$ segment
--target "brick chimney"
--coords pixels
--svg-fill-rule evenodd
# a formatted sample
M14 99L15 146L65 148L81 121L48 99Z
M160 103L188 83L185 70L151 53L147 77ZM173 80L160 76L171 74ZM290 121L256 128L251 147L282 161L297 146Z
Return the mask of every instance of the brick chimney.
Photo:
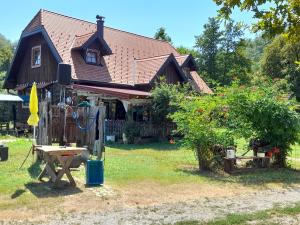
M99 37L103 38L104 25L104 21L105 17L97 15L96 17L97 21L97 32Z

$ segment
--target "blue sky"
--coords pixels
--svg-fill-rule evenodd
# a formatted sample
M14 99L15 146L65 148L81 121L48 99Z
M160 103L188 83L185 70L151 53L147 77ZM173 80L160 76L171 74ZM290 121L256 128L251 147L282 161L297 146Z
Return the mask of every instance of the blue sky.
M216 16L218 8L212 0L104 0L47 0L12 0L1 2L0 27L0 32L12 41L17 41L22 31L32 18L41 8L78 18L94 22L97 14L105 16L105 25L111 27L143 35L152 37L158 28L162 26L165 27L175 46L184 45L182 46L193 47L195 40L194 36L201 34L204 25L210 17ZM247 24L251 24L252 20L251 14L235 10L233 17L235 21L242 21ZM248 31L247 37L254 37Z

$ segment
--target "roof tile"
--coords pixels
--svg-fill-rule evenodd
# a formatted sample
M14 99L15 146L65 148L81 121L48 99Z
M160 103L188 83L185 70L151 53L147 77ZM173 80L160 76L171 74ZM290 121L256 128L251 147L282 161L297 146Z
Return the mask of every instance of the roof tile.
M71 50L80 46L86 42L96 31L97 27L95 23L93 23L44 10L40 10L23 31L25 33L30 32L40 26L44 27L62 60L65 63L71 64L72 68L72 75L73 79L87 80L123 84L128 84L132 85L137 84L148 83L154 76L170 55L173 54L180 66L187 59L188 55L181 56L172 45L167 42L162 41L123 31L107 27L104 27L104 39L112 50L112 54L103 57L104 61L104 66L98 66L86 64L79 51ZM210 90L199 76L196 83L203 86L205 90Z

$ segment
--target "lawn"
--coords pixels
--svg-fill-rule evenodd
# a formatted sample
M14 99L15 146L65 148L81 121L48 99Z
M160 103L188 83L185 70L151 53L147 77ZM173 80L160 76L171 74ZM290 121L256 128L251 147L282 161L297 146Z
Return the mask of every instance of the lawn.
M211 173L199 174L197 170L197 164L193 152L182 147L178 144L172 145L168 143L155 143L144 145L120 145L114 144L106 147L105 168L105 183L111 187L122 188L125 186L134 189L135 185L140 182L148 183L155 183L162 186L181 184L188 186L190 184L208 184L212 187L234 186L234 188L240 186L265 187L270 184L283 186L300 183L300 174L296 171L285 169L280 169L241 175L231 176ZM54 204L63 199L63 196L59 190L55 190L47 189L37 181L37 177L41 169L42 165L34 160L31 154L22 169L18 169L30 149L31 141L24 139L18 139L15 141L7 143L9 150L9 160L5 162L0 162L0 209L9 208L27 207L36 208L47 202L47 206ZM84 184L85 171L83 165L79 171L73 171L72 173L78 181ZM84 193L84 185L81 189L76 191Z
M288 220L290 223L292 218L293 219L299 222L297 217L299 217L300 213L300 203L297 203L293 206L285 207L275 206L271 209L267 210L259 211L253 213L231 214L228 215L224 218L215 219L215 220L207 222L193 221L183 221L175 223L175 225L242 225L255 224L259 225L272 224L288 224Z

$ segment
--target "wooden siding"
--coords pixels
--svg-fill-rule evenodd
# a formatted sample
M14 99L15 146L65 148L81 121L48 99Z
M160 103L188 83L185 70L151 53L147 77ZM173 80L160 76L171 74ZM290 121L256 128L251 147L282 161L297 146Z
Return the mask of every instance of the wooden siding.
M40 33L32 37L27 41L24 56L19 68L17 75L17 84L32 83L33 81L40 82L48 82L56 80L57 66L58 65L49 48L46 42ZM31 53L32 47L41 45L41 66L36 68L31 68Z
M183 81L182 77L180 75L177 71L174 65L173 64L169 64L159 75L159 77L164 77L167 83L172 84L182 83ZM159 84L159 80L157 78L154 83L154 84L158 82Z
M175 68L171 63L165 70L164 73L163 73L166 78L166 82L172 84L174 84L181 83L183 80L178 73Z

